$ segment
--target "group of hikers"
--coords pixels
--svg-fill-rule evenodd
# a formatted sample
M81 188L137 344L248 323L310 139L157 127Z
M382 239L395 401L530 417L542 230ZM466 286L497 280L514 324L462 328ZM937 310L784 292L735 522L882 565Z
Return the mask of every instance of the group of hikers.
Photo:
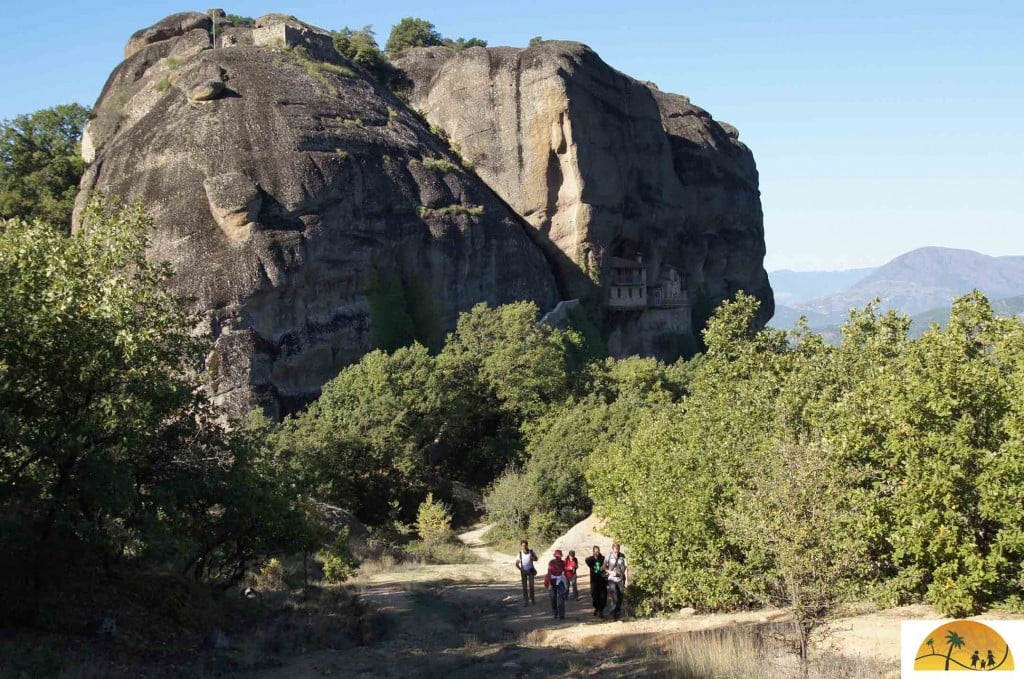
M597 545L593 545L592 554L583 560L589 572L591 595L595 617L604 618L606 609L610 606L613 619L618 620L621 614L625 590L628 584L628 570L625 556L621 551L620 545L616 543L611 545L611 554L606 557ZM574 550L570 550L564 559L562 549L556 549L544 575L543 584L548 593L554 619L565 619L565 603L571 590L575 602L579 600L577 580L580 565ZM528 541L524 539L520 544L520 551L515 563L521 575L524 606L535 605L534 580L538 573L536 552L529 547Z

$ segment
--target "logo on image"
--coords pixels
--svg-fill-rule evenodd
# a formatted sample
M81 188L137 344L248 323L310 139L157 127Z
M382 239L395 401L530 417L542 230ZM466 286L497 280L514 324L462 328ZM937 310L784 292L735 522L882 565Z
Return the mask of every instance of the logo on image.
M913 670L960 671L1012 671L1014 667L1013 657L1009 646L1001 635L989 626L973 620L955 620L942 624L936 628L923 639L914 658Z

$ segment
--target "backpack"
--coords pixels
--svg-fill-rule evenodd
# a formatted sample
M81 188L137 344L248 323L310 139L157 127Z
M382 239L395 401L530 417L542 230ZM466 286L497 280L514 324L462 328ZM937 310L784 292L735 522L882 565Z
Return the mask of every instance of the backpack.
M617 557L611 555L607 558L606 563L608 567L608 575L617 579L622 579L625 566L625 554L620 552Z

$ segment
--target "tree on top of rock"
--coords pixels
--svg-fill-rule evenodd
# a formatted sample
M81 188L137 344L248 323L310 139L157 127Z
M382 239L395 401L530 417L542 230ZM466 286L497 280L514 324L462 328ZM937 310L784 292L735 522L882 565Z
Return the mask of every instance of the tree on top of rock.
M432 23L424 19L410 17L406 17L393 27L385 48L388 55L394 57L409 47L419 47L440 46L444 44L443 38Z
M406 48L415 47L446 46L459 51L473 46L487 47L487 42L478 38L466 38L460 37L455 40L442 36L431 22L418 18L406 17L393 27L385 48L388 56L393 58L399 56Z

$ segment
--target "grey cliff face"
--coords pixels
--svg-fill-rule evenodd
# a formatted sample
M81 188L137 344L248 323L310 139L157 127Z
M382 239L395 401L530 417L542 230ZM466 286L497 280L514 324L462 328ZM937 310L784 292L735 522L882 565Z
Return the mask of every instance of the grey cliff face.
M397 63L407 80L411 101L431 123L440 126L480 176L535 229L535 239L545 249L567 297L582 298L592 313L598 309L611 352L616 355L640 354L674 358L682 336L699 333L711 308L741 289L762 301L758 322L765 324L775 307L763 261L765 250L757 171L752 156L732 126L718 122L683 96L664 93L609 68L591 49L578 43L550 41L528 48L471 48L458 53L442 47L409 49ZM646 285L630 285L635 263L643 268ZM646 296L636 303L615 296L625 293L641 295L646 286ZM682 288L670 303L665 301L670 284Z
M212 50L210 17L196 13L176 14L133 36L98 101L82 145L90 163L82 182L77 212L94 192L141 200L155 221L151 255L176 266L175 285L203 316L203 331L214 341L208 360L215 398L235 412L258 404L277 416L314 398L322 385L373 347L371 328L393 310L372 302L387 280L431 312L415 314L423 336L438 337L454 327L458 314L480 301L494 305L532 299L545 311L560 299L550 265L529 234L530 227L480 180L460 167L458 157L400 102L355 70L333 50L327 33L279 14L261 18L254 29L217 28L218 48Z

